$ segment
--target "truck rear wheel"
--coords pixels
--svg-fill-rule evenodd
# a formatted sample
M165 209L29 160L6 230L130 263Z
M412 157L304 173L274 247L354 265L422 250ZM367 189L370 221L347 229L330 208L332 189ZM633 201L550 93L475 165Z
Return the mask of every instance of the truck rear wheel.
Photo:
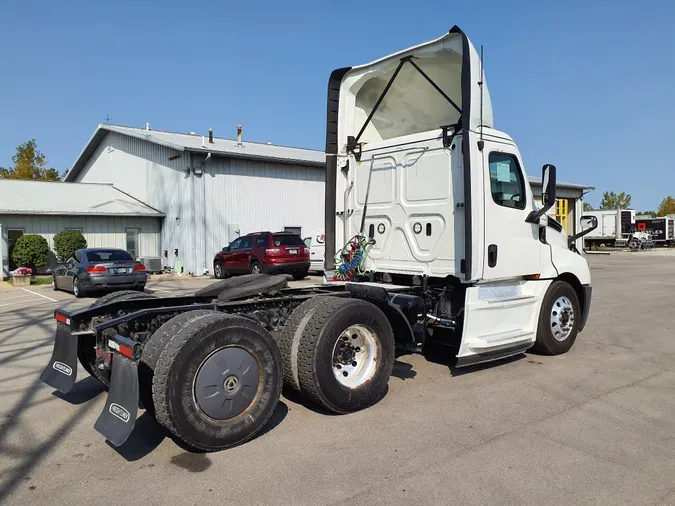
M536 341L534 348L538 352L550 355L555 355L566 353L573 345L577 337L581 316L580 303L576 292L571 285L563 281L554 281L548 289L544 298L540 312Z
M276 344L270 333L253 321L239 316L217 313L187 320L166 345L156 365L153 380L153 398L157 420L179 439L198 450L213 451L229 448L247 441L262 429L273 413L280 397L282 384L281 357Z
M155 412L152 394L152 385L155 369L160 356L166 346L182 328L193 323L200 317L215 314L215 312L210 310L193 310L178 315L172 318L159 327L146 343L144 347L138 369L139 381L139 396L143 404L144 409L155 418Z
M297 357L297 369L300 391L326 410L340 414L361 410L377 402L385 392L394 364L395 343L392 329L384 313L373 304L359 299L328 297L326 301L316 305L306 324L299 341Z
M101 370L97 368L95 363L96 359L95 346L96 345L94 336L87 336L83 335L78 337L78 359L85 370L93 377L97 379L107 387L109 386L110 378L110 372L107 370ZM122 300L126 300L156 298L152 295L130 290L126 290L107 294L97 300L88 307L91 309L115 301Z

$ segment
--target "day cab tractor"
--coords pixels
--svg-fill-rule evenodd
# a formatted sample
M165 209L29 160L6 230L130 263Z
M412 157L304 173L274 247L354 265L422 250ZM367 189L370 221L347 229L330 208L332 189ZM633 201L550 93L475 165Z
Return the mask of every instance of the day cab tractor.
M586 322L591 300L591 278L586 259L575 250L576 237L565 236L559 223L546 214L555 201L556 168L552 165L543 166L544 207L536 207L517 145L507 134L494 128L490 97L480 58L466 35L456 26L440 38L363 65L335 70L329 78L326 138L325 236L326 254L324 284L289 289L285 276L251 275L222 280L190 296L159 298L139 292L119 292L100 298L88 309L72 312L56 309L57 329L53 354L41 380L66 394L76 382L78 358L83 368L109 388L106 405L94 427L115 445L121 445L132 432L139 404L178 439L198 450L215 451L243 443L260 431L276 408L284 384L328 412L344 414L370 407L385 394L397 349L416 353L430 346L456 356L457 368L520 354L531 348L553 356L569 351Z

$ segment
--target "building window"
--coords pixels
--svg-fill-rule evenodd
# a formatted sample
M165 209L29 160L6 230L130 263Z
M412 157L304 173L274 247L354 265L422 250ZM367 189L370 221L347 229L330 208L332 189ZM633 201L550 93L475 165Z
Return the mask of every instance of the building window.
M136 228L127 228L126 231L126 249L129 254L134 258L138 258L139 254L139 239L140 229Z
M9 269L13 270L20 266L16 266L13 260L12 255L13 249L17 239L23 235L24 235L24 229L12 228L7 228L8 247L8 251Z
M508 207L521 210L525 208L525 191L524 180L517 160L514 155L498 152L492 152L489 156L489 168L492 196L495 203L501 206Z

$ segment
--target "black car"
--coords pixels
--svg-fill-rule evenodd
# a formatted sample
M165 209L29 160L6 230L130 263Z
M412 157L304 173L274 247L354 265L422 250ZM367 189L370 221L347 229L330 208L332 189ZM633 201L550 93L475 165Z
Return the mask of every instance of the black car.
M72 291L77 298L90 291L128 289L144 290L147 279L147 275L145 267L142 263L138 262L126 251L118 249L105 249L94 248L77 250L73 256L54 270L51 288Z

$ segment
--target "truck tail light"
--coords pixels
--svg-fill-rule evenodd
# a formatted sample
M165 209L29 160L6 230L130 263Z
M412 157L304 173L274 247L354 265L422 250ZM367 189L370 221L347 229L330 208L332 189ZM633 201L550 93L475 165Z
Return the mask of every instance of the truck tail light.
M55 318L57 321L67 325L70 325L70 319L63 315L63 314L56 312L55 313Z
M145 271L146 269L145 265L143 264L136 264L133 269L135 271Z
M280 251L280 249L276 248L269 248L265 250L267 255L267 256L271 256L271 257L279 255Z
M101 265L98 265L94 266L86 267L86 271L90 273L97 273L106 272L107 268L105 266Z

